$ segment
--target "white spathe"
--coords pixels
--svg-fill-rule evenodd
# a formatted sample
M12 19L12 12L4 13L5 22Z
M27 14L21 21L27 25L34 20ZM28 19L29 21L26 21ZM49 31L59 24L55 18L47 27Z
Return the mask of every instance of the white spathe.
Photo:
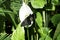
M19 11L19 16L21 23L31 14L32 16L33 13L31 9L28 5L23 2L23 3Z

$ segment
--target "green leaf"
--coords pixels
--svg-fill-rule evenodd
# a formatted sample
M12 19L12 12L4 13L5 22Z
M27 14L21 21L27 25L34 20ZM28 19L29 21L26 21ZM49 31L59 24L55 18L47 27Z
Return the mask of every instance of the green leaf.
M42 37L38 40L52 40L52 38L48 35L44 36L46 37Z
M51 4L48 4L45 8L46 10L51 11L55 11L55 6Z
M4 40L8 35L6 33L2 33L0 37L0 40Z
M17 14L17 12L20 8L20 4L21 6L20 1L16 2L11 2L11 6L10 6L14 13Z
M51 33L49 32L53 31L47 27L43 27L37 31L39 32L41 37L45 37Z
M52 0L52 4L55 5L60 5L60 1L58 0Z
M0 32L4 32L4 29L5 25L4 27L5 23L5 15L2 8L0 8Z
M58 24L53 37L53 40L55 40L58 35L59 33L60 35L60 23Z
M9 35L5 33L1 33L0 36L0 40L11 40L11 35L7 36Z
M36 15L37 16L36 21L39 27L42 27L42 17L41 13L37 12Z
M49 36L46 36L45 40L51 40L53 39Z
M42 36L44 36L42 28L43 27L42 24L42 17L41 13L37 12L36 15L37 16L35 20L39 27L39 28L38 32L41 33Z
M15 21L15 15L12 11L6 10L5 12L4 10L6 18L11 22L12 22L12 23L15 27L15 29L17 25Z
M31 0L32 7L35 8L43 8L46 3L46 0Z
M4 1L6 0L0 0L0 6Z
M43 27L42 29L44 34L47 36L47 34L49 34L50 29L47 27Z
M15 18L13 13L11 14L10 12L9 16L10 16L12 21L16 28L17 25L14 19Z
M3 8L0 8L0 13L3 13Z
M45 37L42 37L38 40L45 40Z
M11 40L11 33L9 36L4 39L5 40Z
M22 25L18 24L17 29L13 32L11 40L24 40L24 35L25 37L24 33L24 29L20 26Z
M60 40L60 33L57 37L57 40Z
M60 14L55 14L51 19L51 20L55 27L60 21Z

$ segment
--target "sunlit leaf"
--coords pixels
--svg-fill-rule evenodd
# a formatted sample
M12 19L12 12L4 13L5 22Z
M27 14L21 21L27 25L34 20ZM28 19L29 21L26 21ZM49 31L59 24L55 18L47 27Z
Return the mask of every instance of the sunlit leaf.
M36 20L36 22L38 25L40 29L38 30L40 34L41 32L41 35L45 35L43 34L42 25L42 17L41 13L37 12L36 15L37 16L35 22Z
M37 12L36 15L37 16L36 21L39 27L42 27L42 17L41 13Z
M31 0L32 7L35 8L43 8L46 3L46 0Z
M11 40L24 40L24 29L20 26L22 25L18 24L17 29L13 32Z

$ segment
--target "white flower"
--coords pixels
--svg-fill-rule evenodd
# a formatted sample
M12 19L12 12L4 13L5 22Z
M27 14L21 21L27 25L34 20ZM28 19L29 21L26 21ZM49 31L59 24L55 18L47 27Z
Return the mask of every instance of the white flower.
M31 14L32 16L33 13L31 9L28 5L23 2L23 3L19 11L19 16L21 23Z

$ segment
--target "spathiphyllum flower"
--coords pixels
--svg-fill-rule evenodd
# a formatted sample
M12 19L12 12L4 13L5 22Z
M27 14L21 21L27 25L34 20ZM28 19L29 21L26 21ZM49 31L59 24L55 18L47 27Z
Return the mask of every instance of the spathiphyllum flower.
M33 16L32 18L33 13L31 9L28 5L23 2L23 3L19 11L19 16L21 23L22 26L27 26L28 24L29 28L33 23Z

